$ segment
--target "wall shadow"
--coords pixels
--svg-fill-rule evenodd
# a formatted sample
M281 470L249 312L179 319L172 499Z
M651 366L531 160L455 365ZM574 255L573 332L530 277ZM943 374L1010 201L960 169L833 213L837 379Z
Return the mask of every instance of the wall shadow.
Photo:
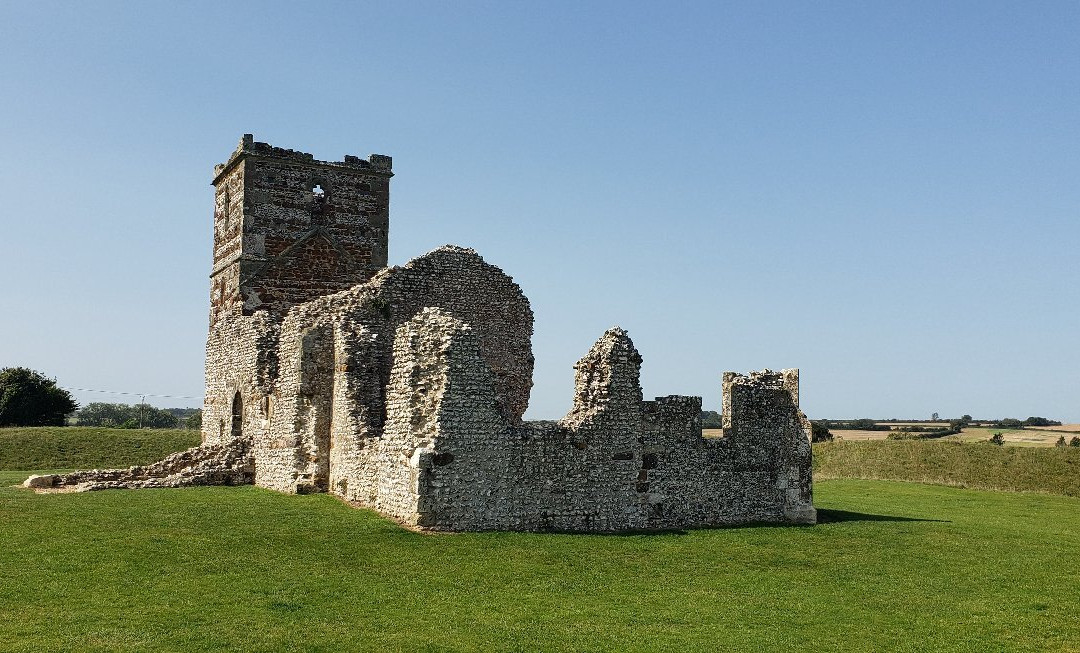
M854 512L850 511L827 509L818 508L817 511L817 524L844 522L871 521L898 522L939 522L948 523L948 520L919 518Z

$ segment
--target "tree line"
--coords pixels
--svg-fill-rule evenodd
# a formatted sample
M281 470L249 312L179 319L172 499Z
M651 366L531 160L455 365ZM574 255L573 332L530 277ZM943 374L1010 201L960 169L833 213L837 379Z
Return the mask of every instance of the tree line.
M145 403L132 405L115 403L93 402L81 408L68 391L56 386L56 381L39 372L23 367L0 368L0 426L61 426L72 423L84 426L123 428L175 428L200 429L202 410L194 408L157 408Z
M115 403L93 402L73 413L74 421L76 425L112 428L176 428L197 429L201 428L202 410L193 408L166 408L160 409L145 403L131 405Z

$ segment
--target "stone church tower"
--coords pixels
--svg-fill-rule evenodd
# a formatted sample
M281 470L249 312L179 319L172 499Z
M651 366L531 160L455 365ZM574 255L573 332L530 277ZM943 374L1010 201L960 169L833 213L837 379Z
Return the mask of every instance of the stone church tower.
M317 161L309 154L256 142L246 133L226 163L215 166L213 184L215 191L213 263L211 274L209 330L206 348L206 389L202 430L204 442L219 442L266 423L271 409L267 398L276 369L276 333L289 308L363 283L387 266L390 179L393 175L391 157L375 154L366 159L348 155L340 162Z
M312 155L255 142L247 133L227 162L215 167L213 184L215 188L214 237L210 319L211 329L224 312L251 314L262 309L279 318L293 306L364 282L387 265L391 157L374 154L367 160L347 155L342 162L315 161Z

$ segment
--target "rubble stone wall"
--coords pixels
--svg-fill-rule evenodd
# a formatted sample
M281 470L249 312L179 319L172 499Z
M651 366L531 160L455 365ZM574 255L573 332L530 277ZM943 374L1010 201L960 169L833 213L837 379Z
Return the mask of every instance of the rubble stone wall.
M387 494L382 488L385 451L380 444L389 415L387 396L396 354L394 346L397 328L427 308L438 307L474 328L478 349L492 376L492 406L508 424L519 424L527 405L532 380L533 360L531 349L533 318L529 303L515 282L498 268L487 263L473 251L447 245L401 266L385 270L365 284L293 308L282 324L278 348L280 376L270 403L275 406L266 438L256 438L257 484L286 492L318 491L327 487L351 500L374 506ZM304 381L302 369L329 369L315 381ZM316 330L323 334L315 347L309 334Z
M702 437L700 418L701 398L673 396L642 403L639 381L640 356L624 330L610 329L578 364L574 406L563 421L512 426L483 411L484 362L479 355L469 355L471 338L465 324L454 324L432 331L437 322L429 319L426 333L415 324L408 336L441 342L456 355L444 359L441 381L433 382L427 373L423 387L445 389L436 403L439 428L433 440L430 435L414 440L418 504L416 525L437 530L543 530L603 532L716 526L750 522L814 523L810 472L809 427L783 382L798 378L796 370L729 376L734 432L716 440ZM431 397L413 395L418 401L393 406L409 414L430 414Z

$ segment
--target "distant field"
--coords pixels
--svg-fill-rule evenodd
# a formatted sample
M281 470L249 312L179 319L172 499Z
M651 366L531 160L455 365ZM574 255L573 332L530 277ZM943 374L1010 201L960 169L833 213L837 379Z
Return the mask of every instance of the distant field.
M1065 432L1076 433L1080 433L1080 424L1064 424L1059 426L1026 427L1027 429L1034 430L1041 430Z
M964 428L959 435L945 436L942 440L950 440L964 442L984 442L989 440L994 433L1001 432L1006 445L1034 447L1053 447L1062 434L1061 432L1039 431L1031 429L1013 430L977 427Z
M1021 430L998 429L985 427L970 427L962 430L960 434L928 439L938 439L946 441L967 442L982 442L987 441L998 431L1002 432L1006 445L1015 446L1054 446L1058 439L1063 433L1059 431L1045 431L1040 429L1028 428ZM890 431L852 430L832 429L834 439L846 441L880 441L888 439ZM1070 436L1066 435L1066 441Z
M835 439L857 441L880 440L885 440L889 434L889 431L853 430L832 429L831 431Z

